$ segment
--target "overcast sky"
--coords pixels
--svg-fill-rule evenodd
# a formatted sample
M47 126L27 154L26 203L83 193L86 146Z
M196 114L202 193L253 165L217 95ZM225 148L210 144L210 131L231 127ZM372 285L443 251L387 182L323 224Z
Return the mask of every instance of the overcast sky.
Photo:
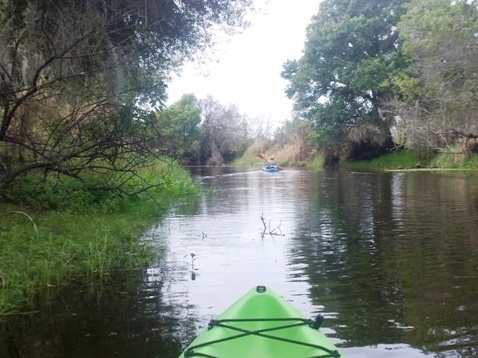
M262 13L251 16L252 26L216 47L211 61L206 64L186 63L180 78L175 76L168 86L169 104L179 100L184 93L193 93L200 99L210 95L223 105L236 104L240 112L254 118L259 118L275 127L291 117L292 102L286 97L284 92L287 82L280 77L283 64L287 59L300 59L304 45L306 28L312 18L318 11L320 0L256 0L263 9Z

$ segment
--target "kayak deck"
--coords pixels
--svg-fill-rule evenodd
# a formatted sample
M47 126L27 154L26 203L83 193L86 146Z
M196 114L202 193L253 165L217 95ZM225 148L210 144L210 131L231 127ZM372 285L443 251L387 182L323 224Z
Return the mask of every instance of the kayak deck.
M278 172L280 170L279 167L275 166L269 166L271 167L263 166L262 169L263 171L270 172Z
M237 301L220 315L217 320L212 320L207 330L200 334L184 351L180 358L193 357L237 358L250 357L270 358L342 357L330 340L318 329L322 320L321 316L314 320L305 319L305 316L280 296L271 290L263 286L257 286Z

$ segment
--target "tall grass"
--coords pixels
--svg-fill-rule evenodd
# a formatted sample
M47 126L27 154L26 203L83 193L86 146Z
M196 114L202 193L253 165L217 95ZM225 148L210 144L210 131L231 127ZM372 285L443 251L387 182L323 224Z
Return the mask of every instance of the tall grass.
M465 155L459 155L451 153L440 153L434 157L430 164L435 167L440 168L470 169L478 169L478 154L472 154L464 156Z
M260 141L250 146L243 155L232 163L233 166L254 167L259 167L264 165L265 161L257 156L259 154L263 155L266 159L273 155L277 164L281 167L306 167L310 169L323 169L323 156L311 150L313 157L309 158L301 158L300 150L300 146L296 144L279 145L276 143L270 143L266 141Z
M260 167L265 164L264 160L258 157L258 154L263 154L268 149L269 145L268 140L260 140L250 145L241 157L234 160L231 165L235 166L244 167Z
M113 270L137 269L145 266L155 258L154 250L139 241L141 234L150 223L151 214L158 215L151 207L147 209L140 205L136 205L137 211L125 212L117 215L101 214L58 213L32 214L38 228L37 235L31 228L26 230L21 221L10 220L11 227L0 234L0 316L11 313L12 309L21 310L32 306L37 296L47 295L52 288L57 288L74 281L82 280L91 282L104 280ZM149 211L149 215L145 217L145 211Z
M317 154L308 161L306 165L307 168L310 169L316 170L323 169L325 160L323 155L319 154Z
M128 183L133 186L159 184L152 189L132 197L124 197L114 194L105 194L102 200L92 202L90 193L75 190L70 198L62 192L61 199L71 203L62 203L61 209L55 205L56 210L40 211L44 207L36 205L36 200L28 201L33 205L21 208L12 204L0 205L0 321L9 315L25 312L35 309L35 303L39 297L45 298L72 282L97 283L106 280L114 271L143 269L158 257L155 249L142 241L141 237L147 228L164 213L168 206L178 195L198 193L198 188L192 181L188 172L169 161L163 161L150 168L134 183ZM58 198L49 197L49 201L54 203Z
M377 158L370 160L341 162L340 167L345 169L364 170L376 170L399 169L406 169L415 168L427 165L424 161L421 154L419 152L410 150L405 150L397 152L383 155Z
M375 159L352 162L341 162L341 168L359 170L380 170L403 169L478 169L478 156L474 154L461 157L451 153L440 153L436 154L429 152L423 152L412 150L404 150L393 153L383 155Z

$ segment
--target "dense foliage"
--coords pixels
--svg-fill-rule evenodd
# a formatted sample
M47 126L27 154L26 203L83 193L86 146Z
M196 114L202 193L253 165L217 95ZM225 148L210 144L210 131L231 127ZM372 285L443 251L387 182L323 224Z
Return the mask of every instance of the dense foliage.
M221 104L208 95L201 103L203 117L203 121L201 125L202 138L201 143L201 162L210 165L221 165L226 162L230 162L244 153L252 138L248 122L247 117L241 114L236 105L230 105L226 106Z
M83 284L90 289L82 289L80 296L88 295L88 291L101 297L101 283L109 279L114 279L118 273L127 276L129 272L138 272L157 259L158 250L150 245L147 240L140 240L153 221L157 222L158 215L163 215L173 201L177 201L180 194L189 194L191 200L197 196L198 188L187 171L170 160L156 161L154 166L142 170L142 178L161 181L162 185L149 191L138 200L138 196L119 197L110 191L96 192L78 191L73 195L68 195L69 183L62 183L62 190L28 196L25 190L17 194L22 206L28 208L28 212L19 210L18 205L4 204L0 205L0 325L21 312L36 313L37 304L45 304L45 298L54 297L71 283ZM0 342L4 336L4 332L0 332ZM0 356L5 351L0 348ZM93 287L99 287L96 293Z
M196 157L199 149L200 134L199 127L201 120L201 110L199 100L192 94L185 94L180 100L168 107L156 113L156 120L153 126L154 140L154 148L158 151L179 159L190 158Z
M311 136L323 152L347 158L358 159L375 156L383 150L403 146L428 151L450 151L456 146L464 154L478 151L476 117L476 88L478 84L478 68L475 60L478 54L476 38L477 33L478 5L476 1L428 0L371 0L367 1L325 0L309 26L303 54L300 59L285 62L282 76L288 80L287 95L294 100L296 115L312 123L315 128Z
M228 30L244 25L243 15L252 1L248 0L223 1L217 0L194 1L82 0L78 1L28 0L6 0L0 2L0 20L3 24L0 30L0 198L8 186L14 185L31 173L41 174L44 181L61 180L65 176L79 180L92 175L101 179L101 189L117 185L117 175L121 172L121 182L136 175L138 168L149 163L144 155L149 151L151 132L148 128L155 118L150 109L162 104L165 98L165 85L172 70L209 44L213 32L220 28Z
M211 96L199 100L192 94L185 94L182 98L168 107L157 112L156 119L153 124L153 147L156 152L166 154L186 164L201 165L222 165L231 161L242 155L253 139L253 135L248 122L248 117L240 113L236 105L224 105L220 103Z
M289 61L284 65L283 77L290 81L287 90L288 97L295 99L295 108L298 113L315 124L317 140L323 149L337 153L348 143L353 142L358 143L365 142L381 144L390 143L390 133L388 120L380 111L380 104L389 94L389 89L385 84L386 79L400 67L401 59L398 44L397 22L402 12L404 0L370 1L365 2L329 0L322 2L319 13L312 19L307 31L307 38L303 55L298 61Z
M413 147L450 152L463 153L478 152L477 100L478 86L478 43L476 39L478 32L478 1L472 1L421 0L411 2L399 25L400 35L403 41L403 50L410 60L410 69L394 81L396 89L394 101L388 103L390 107L400 118L397 127L402 141Z

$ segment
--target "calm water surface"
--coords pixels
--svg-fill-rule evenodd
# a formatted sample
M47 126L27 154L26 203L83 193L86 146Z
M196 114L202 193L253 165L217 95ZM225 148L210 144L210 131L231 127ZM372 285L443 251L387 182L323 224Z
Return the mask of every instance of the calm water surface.
M307 316L321 314L326 317L322 329L347 357L478 357L478 181L476 176L462 172L394 172L389 173L284 171L273 173L234 168L192 168L195 178L205 190L205 195L176 203L167 216L145 233L145 240L153 244L164 258L145 272L138 272L132 283L113 279L99 299L77 290L62 293L60 298L30 319L20 320L0 338L0 354L9 357L136 357L173 358L214 318L228 306L256 285L266 285L282 295Z
M150 280L163 280L162 294L164 302L176 308L175 314L189 324L189 329L179 331L181 343L186 344L213 318L248 290L259 284L271 287L307 315L325 315L324 332L350 357L478 357L478 183L476 178L465 173L449 172L382 173L285 171L274 174L236 169L201 168L193 171L203 187L211 189L209 194L194 202L179 203L165 220L147 234L165 254L160 266L149 269Z

